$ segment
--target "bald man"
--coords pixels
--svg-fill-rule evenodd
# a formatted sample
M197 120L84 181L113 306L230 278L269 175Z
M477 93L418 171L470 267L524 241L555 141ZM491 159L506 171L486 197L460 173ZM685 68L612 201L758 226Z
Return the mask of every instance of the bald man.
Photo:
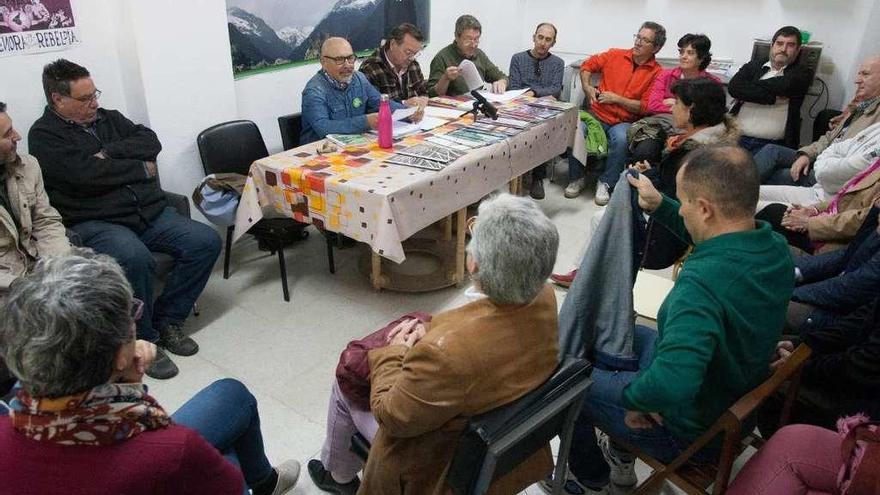
M322 44L320 56L321 69L312 77L305 87L302 94L302 129L300 139L302 145L324 138L328 134L359 134L376 128L378 121L378 111L381 95L370 83L363 73L355 71L356 57L349 42L342 37L330 37ZM392 111L404 107L401 103L391 100Z

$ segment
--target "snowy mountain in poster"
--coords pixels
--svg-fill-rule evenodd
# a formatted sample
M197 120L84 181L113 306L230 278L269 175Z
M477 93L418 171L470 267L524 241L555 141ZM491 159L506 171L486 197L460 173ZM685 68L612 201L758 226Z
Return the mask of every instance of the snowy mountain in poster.
M321 43L330 36L342 36L349 40L356 51L370 50L376 47L389 27L404 22L415 23L427 36L429 0L311 0L308 13L296 8L295 2L288 0L227 0L227 16L233 68L237 77L248 72L261 71L317 58Z

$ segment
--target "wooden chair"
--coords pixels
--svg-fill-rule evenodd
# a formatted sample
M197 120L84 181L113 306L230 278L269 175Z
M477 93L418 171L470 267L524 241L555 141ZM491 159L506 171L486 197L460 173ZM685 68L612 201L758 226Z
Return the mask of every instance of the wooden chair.
M769 397L778 391L787 383L784 403L780 416L780 427L787 423L798 389L802 369L812 350L804 344L800 344L784 364L777 369L768 379L728 408L710 428L669 464L665 464L644 453L630 443L614 439L614 444L629 450L655 471L633 492L639 494L657 493L661 488L664 481L669 481L688 494L707 494L721 495L726 491L734 461L749 444L760 448L764 441L752 433L743 438L743 422ZM687 464L693 455L712 441L717 435L722 435L722 449L717 466L698 466ZM713 489L710 493L707 488L714 483Z

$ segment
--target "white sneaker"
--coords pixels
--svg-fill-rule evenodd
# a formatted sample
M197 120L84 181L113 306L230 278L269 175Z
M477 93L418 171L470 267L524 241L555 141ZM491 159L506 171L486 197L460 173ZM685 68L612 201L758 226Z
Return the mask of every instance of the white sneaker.
M278 480L274 489L271 495L282 495L293 489L297 482L301 469L300 463L295 460L289 460L274 468L278 475Z
M610 186L604 182L598 181L596 187L596 191L594 201L596 205L601 206L606 206L610 200Z
M627 487L636 485L638 481L636 474L635 475L634 461L627 462L623 461L616 457L612 451L608 435L602 432L597 432L598 444L606 460L609 464L611 469L610 474L610 480L614 485Z
M593 489L581 484L573 478L568 478L565 483L562 490L562 494L567 495L607 495L611 493L607 486L597 489ZM552 486L548 476L548 479L545 479L538 482L539 487L545 492L552 495Z
M568 184L564 191L564 197L571 199L571 198L575 198L580 195L580 194L585 187L585 178L581 178L573 181Z

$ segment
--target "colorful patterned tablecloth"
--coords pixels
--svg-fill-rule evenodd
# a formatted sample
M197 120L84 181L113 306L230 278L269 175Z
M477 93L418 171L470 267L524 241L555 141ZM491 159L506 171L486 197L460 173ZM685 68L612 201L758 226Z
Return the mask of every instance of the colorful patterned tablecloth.
M392 150L381 149L375 142L367 146L348 147L329 155L316 152L321 142L313 143L253 162L237 213L235 228L235 240L241 237L251 226L264 217L290 217L366 243L378 254L399 263L405 260L402 241L433 223L474 202L538 165L560 154L571 146L577 123L577 109L572 106L559 114L506 139L471 151L437 172L382 162L398 149L420 143L428 136L448 133L467 124L459 120L397 142Z

